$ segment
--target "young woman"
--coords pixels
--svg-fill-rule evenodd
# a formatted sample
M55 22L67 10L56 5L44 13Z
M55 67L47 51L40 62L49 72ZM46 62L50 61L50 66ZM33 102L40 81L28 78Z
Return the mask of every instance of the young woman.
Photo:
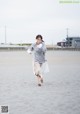
M42 70L43 66L43 65L46 61L45 57L46 49L45 42L44 44L43 37L41 35L37 35L36 38L36 42L30 46L27 52L30 53L32 53L33 50L33 68L35 76L37 76L38 84L38 86L41 86L43 82L43 77L42 72L43 68Z

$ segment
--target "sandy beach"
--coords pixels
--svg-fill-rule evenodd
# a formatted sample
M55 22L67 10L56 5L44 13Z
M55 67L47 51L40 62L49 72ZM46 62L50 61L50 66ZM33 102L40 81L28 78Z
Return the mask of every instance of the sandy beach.
M80 114L80 51L48 51L46 55L48 62L50 70L50 71L48 74L44 75L44 84L40 87L38 87L36 82L37 82L36 78L33 74L32 69L32 55L27 54L27 52L25 51L3 51L5 52L0 52L0 106L8 106L9 110L9 114Z

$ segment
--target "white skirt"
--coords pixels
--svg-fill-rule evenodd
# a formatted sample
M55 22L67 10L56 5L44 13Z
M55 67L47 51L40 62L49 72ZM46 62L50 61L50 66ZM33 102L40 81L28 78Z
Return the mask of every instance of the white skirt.
M43 63L41 67L41 72L44 74L49 72L49 66L47 61Z
M37 74L37 75L41 75L45 74L49 72L49 67L47 61L41 64L40 64L37 62L32 61L34 62L32 62L33 70L34 75Z

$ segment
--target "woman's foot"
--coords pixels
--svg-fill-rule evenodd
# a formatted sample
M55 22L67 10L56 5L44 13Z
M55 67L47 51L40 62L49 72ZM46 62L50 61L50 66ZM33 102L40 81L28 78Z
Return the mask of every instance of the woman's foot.
M37 74L38 86L41 86L41 77L38 75Z
M37 77L38 82L38 86L41 86L42 82L43 84L43 79L40 75L36 75Z
M38 86L41 86L41 84L38 84Z

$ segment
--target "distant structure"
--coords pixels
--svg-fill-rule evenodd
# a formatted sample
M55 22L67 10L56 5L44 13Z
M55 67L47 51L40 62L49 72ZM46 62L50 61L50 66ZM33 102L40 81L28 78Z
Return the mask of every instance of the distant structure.
M5 44L7 44L7 40L6 33L6 25L5 27Z
M66 39L66 45L70 47L76 48L80 48L80 37L69 37L67 38Z
M58 42L57 43L58 46L65 47L78 48L80 48L80 37L70 37L69 34L69 28L66 28L66 39L64 41Z
M67 36L66 41L60 42L57 43L58 46L65 47L69 47L76 48L80 48L80 37L68 37Z

